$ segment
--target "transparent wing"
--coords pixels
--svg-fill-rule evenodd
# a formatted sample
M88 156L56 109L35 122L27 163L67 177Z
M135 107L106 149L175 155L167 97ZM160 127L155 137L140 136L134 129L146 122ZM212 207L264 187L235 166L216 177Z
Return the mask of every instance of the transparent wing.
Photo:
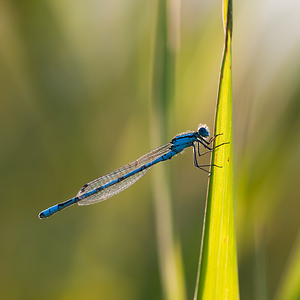
M129 163L126 165L115 170L108 174L98 178L84 185L78 192L77 196L80 196L94 189L104 185L135 170L140 167L156 159L170 151L171 143L167 144L159 147L144 155L133 162ZM95 194L83 199L78 202L78 205L88 205L103 201L115 195L124 190L130 186L146 174L151 167L148 168L133 175L120 182L114 184Z

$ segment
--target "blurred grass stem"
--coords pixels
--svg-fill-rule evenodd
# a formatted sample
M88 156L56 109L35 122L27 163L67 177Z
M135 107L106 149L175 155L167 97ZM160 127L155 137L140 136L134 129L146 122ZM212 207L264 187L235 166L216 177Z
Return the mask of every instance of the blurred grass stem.
M168 125L169 109L174 100L175 84L176 51L178 47L179 25L179 0L168 1L164 0L162 1L157 1L157 10L153 60L152 66L151 103L151 139L154 147L160 144L166 143L169 137L168 130ZM175 300L186 299L185 287L182 262L180 247L179 241L175 238L172 216L171 195L168 171L168 166L165 164L153 170L154 198L158 244L159 262L164 299Z

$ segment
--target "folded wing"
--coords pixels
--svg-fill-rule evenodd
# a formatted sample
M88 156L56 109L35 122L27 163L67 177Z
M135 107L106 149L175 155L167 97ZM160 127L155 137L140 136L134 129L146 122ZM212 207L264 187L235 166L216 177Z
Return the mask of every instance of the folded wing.
M126 165L115 170L108 174L98 178L84 185L79 191L77 195L79 197L88 192L102 186L127 174L156 159L169 152L172 144L170 143L159 147L146 154L134 161ZM146 174L151 167L143 170L130 176L129 177L106 188L102 190L97 193L90 196L79 201L77 205L88 205L103 201L113 196L126 189Z

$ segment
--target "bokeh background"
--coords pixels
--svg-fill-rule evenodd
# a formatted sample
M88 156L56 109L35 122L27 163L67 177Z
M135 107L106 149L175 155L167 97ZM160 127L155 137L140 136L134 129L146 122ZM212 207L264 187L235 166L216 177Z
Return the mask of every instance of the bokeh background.
M0 5L0 182L1 190L0 213L0 283L1 299L163 299L163 290L157 251L157 236L151 172L134 186L108 201L92 206L70 208L46 221L36 217L41 210L72 197L83 184L141 156L155 146L150 140L151 131L150 112L154 46L158 8L156 1L117 0L79 1L58 0L32 1L3 1ZM300 186L300 2L294 0L234 1L233 62L235 200L241 299L282 299L280 294L300 278L294 267L299 264ZM189 0L180 2L177 17L180 33L176 56L175 93L167 118L169 139L186 129L195 130L199 123L213 124L219 72L223 43L222 10L221 1ZM173 224L181 250L186 297L191 300L194 290L199 254L207 181L207 175L193 167L191 149L169 162L171 187Z

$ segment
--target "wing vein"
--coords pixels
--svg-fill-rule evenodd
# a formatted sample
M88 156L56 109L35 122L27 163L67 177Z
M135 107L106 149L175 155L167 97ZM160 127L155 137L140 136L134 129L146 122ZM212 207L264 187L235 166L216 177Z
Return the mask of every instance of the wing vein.
M79 191L77 195L79 197L88 192L102 186L131 172L148 163L153 161L158 158L170 151L171 143L168 143L153 150L134 161L127 164L115 170L110 173L100 177L84 185ZM115 195L124 190L130 186L142 177L149 171L151 167L150 167L131 176L120 182L118 182L102 190L97 193L90 196L79 201L77 205L88 205L103 201Z

